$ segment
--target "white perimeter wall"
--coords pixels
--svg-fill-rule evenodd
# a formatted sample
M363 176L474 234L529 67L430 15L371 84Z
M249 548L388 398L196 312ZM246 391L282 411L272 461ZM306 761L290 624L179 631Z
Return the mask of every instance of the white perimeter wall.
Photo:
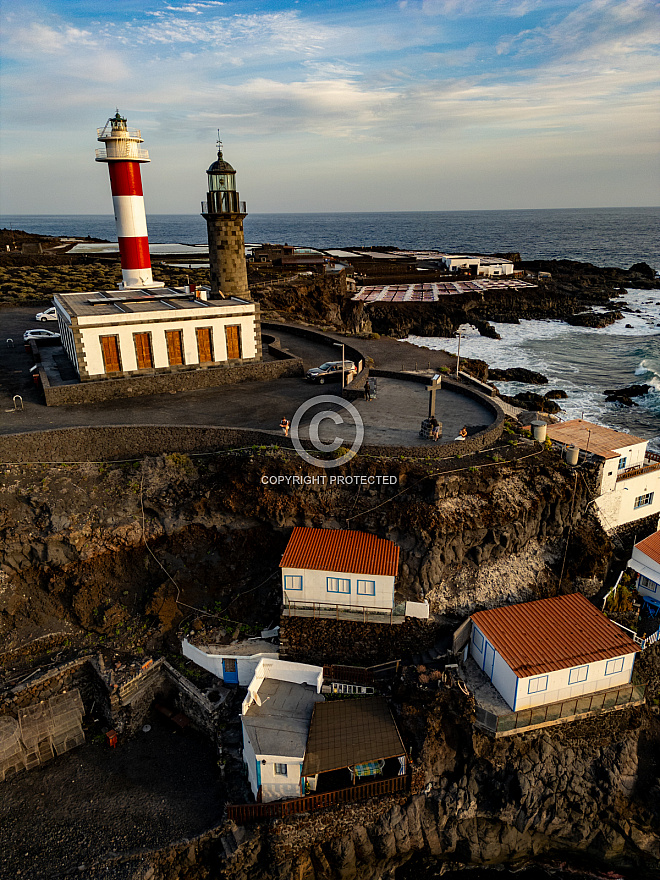
M248 691L242 706L242 714L246 713L264 679L269 678L277 680L315 687L317 693L321 692L323 681L323 668L311 665L279 660L262 659L257 666L253 678L248 687Z
M278 653L260 653L248 656L231 654L231 646L227 646L227 652L220 654L207 653L193 645L184 639L182 643L182 654L220 679L224 681L223 658L237 660L238 684L243 687L247 687L254 676L255 671L261 659L278 660Z
M379 576L341 572L304 570L302 569L282 568L282 581L284 601L299 602L313 602L350 607L392 609L394 602L394 590L395 578L391 576ZM350 580L350 593L327 592L327 577L346 578ZM284 577L290 575L302 576L303 590L284 590ZM375 581L375 595L371 596L357 593L357 580Z

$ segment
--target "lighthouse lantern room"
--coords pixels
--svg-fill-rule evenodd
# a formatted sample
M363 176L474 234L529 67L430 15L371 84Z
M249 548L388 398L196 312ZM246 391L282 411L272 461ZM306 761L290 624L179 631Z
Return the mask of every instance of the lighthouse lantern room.
M206 218L208 235L211 289L211 297L236 296L247 300L251 299L248 283L244 242L243 221L246 215L246 202L241 202L236 187L236 171L224 158L222 141L218 140L218 157L207 170L208 182L207 200L202 203L202 215Z
M97 129L98 140L106 146L96 150L96 161L108 164L122 269L122 288L162 288L164 284L153 281L152 275L140 168L140 164L150 161L148 151L138 146L143 143L140 130L128 130L126 118L117 113L108 120L103 128Z

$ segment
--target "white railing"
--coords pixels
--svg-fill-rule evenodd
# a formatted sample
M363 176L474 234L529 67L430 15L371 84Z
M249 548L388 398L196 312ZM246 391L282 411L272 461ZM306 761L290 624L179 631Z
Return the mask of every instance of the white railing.
M149 155L148 150L136 147L134 143L116 143L113 148L110 155L106 148L100 148L95 150L97 160L132 159L149 161Z
M137 129L125 129L121 131L121 137L125 136L129 138L136 139L142 141L141 134L141 130ZM108 123L102 128L97 128L97 137L99 138L103 137L108 139L117 137L117 134L110 129L110 133L108 133Z

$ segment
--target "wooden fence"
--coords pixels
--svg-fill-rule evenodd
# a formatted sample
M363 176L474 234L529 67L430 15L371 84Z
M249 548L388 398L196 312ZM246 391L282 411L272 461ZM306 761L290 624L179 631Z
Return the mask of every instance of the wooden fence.
M406 775L356 785L345 789L308 795L303 797L266 803L227 805L228 818L240 824L274 818L282 818L292 815L319 810L335 804L352 803L375 797L385 796L410 790L410 777Z

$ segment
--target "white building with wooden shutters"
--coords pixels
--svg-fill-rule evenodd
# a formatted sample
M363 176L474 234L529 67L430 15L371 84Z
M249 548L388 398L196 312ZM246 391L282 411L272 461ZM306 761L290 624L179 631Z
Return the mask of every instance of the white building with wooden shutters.
M258 304L235 296L208 301L205 290L191 293L181 287L122 291L93 291L81 293L57 293L54 300L63 345L79 376L81 381L117 378L213 367L262 360Z
M571 594L479 611L471 615L470 655L514 712L619 687L630 683L636 654L640 649L625 632L609 620L581 594Z

